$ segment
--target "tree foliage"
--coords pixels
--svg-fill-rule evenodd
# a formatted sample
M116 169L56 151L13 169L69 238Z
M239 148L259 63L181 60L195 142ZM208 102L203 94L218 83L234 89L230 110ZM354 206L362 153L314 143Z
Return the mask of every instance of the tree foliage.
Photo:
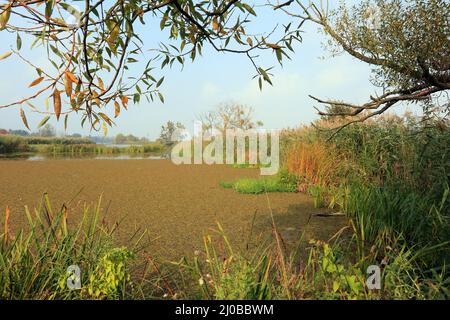
M121 110L127 108L130 102L139 103L143 97L149 100L159 99L164 102L164 98L159 89L165 78L156 76L156 70L197 59L206 45L218 51L245 55L252 63L261 86L264 81L271 83L269 71L256 64L256 51L272 50L280 62L283 56L287 56L286 49L292 50L292 43L300 39L300 32L287 26L275 38L273 29L253 34L247 33L246 29L257 17L257 7L245 1L227 0L196 1L192 0L8 0L0 7L0 30L17 34L16 48L1 55L0 60L8 58L13 55L36 70L37 76L28 86L37 88L33 94L0 107L23 106L37 112L46 113L58 118L63 117L66 127L69 114L76 113L81 115L82 125L87 121L95 129L106 129L113 124L113 117L107 114L105 106L114 105L114 117L120 116ZM147 58L142 72L134 74L130 65L142 59L144 48L143 29L146 37L161 31L167 38L167 43L161 43L152 57ZM21 49L24 36L33 38L32 48L40 47L44 49L54 69L44 70L28 59ZM53 112L42 111L33 104L33 100L41 96L48 99L46 104L53 104ZM152 30L149 22L159 21L159 30ZM23 123L28 127L25 111L20 108Z
M450 8L447 0L364 0L349 9L343 0L337 10L329 10L324 1L310 1L308 5L303 1L296 0L286 2L280 5L273 5L275 9L280 10L305 22L311 22L319 26L329 38L328 47L333 54L347 53L355 58L372 66L374 84L382 89L381 93L375 96L371 96L368 102L360 105L338 101L327 101L313 97L317 102L330 106L324 110L318 110L321 116L358 116L353 120L348 122L347 125L356 121L363 121L373 116L381 114L400 102L420 103L424 107L425 115L437 114L444 118L448 117L450 110L448 95L450 87L450 52L449 47L450 25Z
M175 137L176 134L179 133L182 135L181 132L185 131L185 126L179 122L168 121L166 124L161 127L161 131L160 136L158 139L158 141L166 146L170 147L171 146L179 139L181 139L185 137L179 136L180 137Z
M227 129L239 129L243 130L256 129L264 124L260 121L254 121L254 108L238 103L228 102L220 105L214 110L205 113L198 118L200 120L205 131L217 131L224 135Z

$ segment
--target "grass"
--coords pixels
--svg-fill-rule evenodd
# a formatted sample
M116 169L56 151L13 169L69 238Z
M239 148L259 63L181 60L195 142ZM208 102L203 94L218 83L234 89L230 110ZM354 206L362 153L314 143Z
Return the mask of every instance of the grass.
M255 179L251 179L247 178L238 180L234 182L221 182L220 184L223 188L228 189L232 189L240 193L249 194L258 194L266 192L297 192L297 181L295 177L287 173L287 171L283 171L276 176L264 177Z
M0 247L0 299L9 299L195 299L265 300L276 299L450 299L449 282L445 268L424 273L418 266L421 262L418 252L404 246L397 246L401 239L392 239L392 246L383 253L382 290L369 290L365 284L367 265L380 263L377 244L357 257L351 253L352 242L347 242L340 231L329 243L312 240L306 244L307 259L299 263L299 251L288 252L284 249L283 240L273 223L273 237L251 250L241 250L233 247L219 223L216 232L204 237L204 250L196 252L193 258L184 258L180 261L159 263L148 256L140 256L142 236L130 247L115 247L114 234L116 228L100 221L100 203L94 208L84 207L83 218L78 225L68 226L68 213L65 205L59 210L53 210L47 195L44 195L42 205L32 213L26 209L29 226L27 231L22 230L13 236L9 221L10 212L6 211L4 227ZM66 268L71 265L78 265L81 269L81 289L71 291L66 284L70 276ZM297 250L305 250L305 245L301 237ZM355 227L353 234L362 234ZM357 227L356 221L350 224ZM353 259L348 258L349 252Z
M204 250L191 259L184 259L175 265L183 276L183 283L177 287L180 298L197 299L261 300L280 299L352 299L450 299L449 279L444 277L445 271L436 272L426 276L416 267L417 259L412 249L392 248L384 258L388 262L382 270L381 276L383 284L381 290L371 290L365 285L367 265L378 263L372 254L352 261L345 254L349 249L346 242L338 237L330 243L312 240L307 245L308 258L302 263L298 262L297 252L286 253L282 246L275 224L273 240L269 245L261 245L253 252L241 252L232 247L223 229L219 226L215 234L204 237ZM280 241L276 241L277 236Z
M0 252L0 299L115 299L125 297L130 278L128 266L134 255L133 248L114 247L113 234L115 229L99 222L100 203L94 208L85 207L83 211L83 218L80 224L73 229L68 226L68 211L64 205L59 211L53 209L47 195L44 195L41 206L32 212L26 207L25 211L28 221L28 229L14 234L9 222L10 212L6 209L4 231L1 235ZM70 275L67 271L70 265L78 265L82 272L81 282L82 290L71 290L65 285Z
M448 285L449 273L447 266L450 260L450 200L449 196L450 150L450 128L443 129L441 125L432 122L422 123L411 117L399 118L392 115L375 121L356 125L344 130L330 143L317 131L303 129L296 139L291 140L285 149L288 168L299 180L299 189L313 196L316 206L328 206L345 213L351 220L352 238L344 250L343 256L352 261L351 251L356 250L358 262L357 266L366 266L369 261L379 265L381 261L387 262L386 269L396 274L386 275L386 297L427 298L430 292L441 297L448 297L448 292L439 287L438 294L433 289L436 279ZM388 282L396 280L395 284Z
M316 207L326 206L345 213L350 220L351 234L345 241L313 244L308 265L313 270L302 270L307 279L299 280L298 288L308 297L350 299L387 298L444 299L449 297L450 272L447 267L450 260L450 199L449 194L450 160L450 127L431 121L424 123L412 117L385 116L377 120L349 127L344 130L330 143L322 132L306 126L296 132L291 130L282 137L284 151L282 165L286 166L289 173L297 179L296 190L309 193L314 199ZM277 177L250 180L246 179L222 186L246 193L257 193L283 190L285 184L279 182ZM362 281L366 268L369 264L384 265L383 278L384 288L378 293L368 292Z

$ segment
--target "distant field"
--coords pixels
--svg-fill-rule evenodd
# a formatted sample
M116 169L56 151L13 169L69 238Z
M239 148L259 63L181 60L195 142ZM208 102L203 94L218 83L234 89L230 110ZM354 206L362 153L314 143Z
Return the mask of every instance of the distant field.
M326 240L346 223L345 218L339 217L310 217L313 213L323 212L325 209L314 209L312 200L307 195L291 193L273 193L266 195L247 195L224 189L220 185L220 181L232 181L244 177L256 177L260 174L258 169L236 169L226 166L189 165L177 166L166 160L54 160L38 161L4 160L0 162L0 212L4 212L6 205L11 207L11 222L16 231L25 221L23 206L34 207L38 205L42 194L47 191L55 206L74 199L69 205L69 222L75 222L79 217L71 216L70 212L81 212L73 209L82 206L85 202L93 204L103 195L102 206L106 213L105 217L108 222L121 221L118 234L119 241L126 245L131 236L138 229L148 229L152 242L147 251L157 256L173 259L192 254L196 249L202 249L202 236L216 226L219 221L235 243L241 245L245 244L250 233L253 218L256 213L253 235L260 233L268 234L271 230L271 223L269 205L272 209L275 219L287 243L293 243L304 229L306 236Z

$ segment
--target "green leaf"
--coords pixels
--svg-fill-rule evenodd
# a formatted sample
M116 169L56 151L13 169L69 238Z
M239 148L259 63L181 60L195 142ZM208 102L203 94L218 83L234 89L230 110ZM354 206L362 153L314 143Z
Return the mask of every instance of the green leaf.
M338 291L340 286L339 282L335 281L333 281L333 292L337 292Z
M164 99L163 95L159 92L158 91L158 95L161 102L164 103Z
M68 124L68 114L66 114L64 120L64 130L67 130Z
M281 65L282 63L282 56L283 54L281 49L276 49L278 50L274 50L276 51L276 55L277 59Z
M20 36L17 32L16 43L17 50L20 50L22 46L22 41Z
M42 119L40 123L38 124L38 128L40 128L46 124L50 118L50 116L46 116L46 117Z
M160 24L160 28L162 31L165 27L165 25L168 19L169 10L167 10L164 15L162 19L161 20Z
M48 20L51 16L53 11L54 4L54 0L47 0L46 2L45 11L45 15Z
M269 76L265 70L261 68L258 68L259 71L263 77L264 80L270 84L273 85L271 81Z
M20 110L20 115L23 122L25 126L28 130L30 130L26 116L24 111L21 107Z
M157 88L163 83L164 79L164 77L162 77L157 83L156 88Z
M242 6L251 14L255 16L256 16L256 13L250 5L243 3Z

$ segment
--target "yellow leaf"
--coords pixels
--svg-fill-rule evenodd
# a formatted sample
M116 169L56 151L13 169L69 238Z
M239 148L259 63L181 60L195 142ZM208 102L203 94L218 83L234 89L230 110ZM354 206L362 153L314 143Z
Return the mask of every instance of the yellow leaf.
M3 60L7 58L12 55L12 52L10 51L8 52L7 52L4 54L0 56L0 60Z
M102 125L104 136L107 136L108 132L108 127L105 121L104 123L103 121Z
M97 92L98 91L93 90L92 95L95 105L96 103L99 107L101 104L101 102L99 98L98 98L99 96Z
M43 81L44 77L40 77L31 82L29 86L27 87L32 87L38 84Z
M105 91L104 86L103 80L99 77L98 78L99 88L101 89L102 93Z
M120 106L118 102L116 101L114 102L115 114L115 118L117 118L120 114Z
M98 114L104 121L105 122L109 125L111 126L112 125L112 121L111 120L106 114L99 112Z
M11 6L8 5L8 7L4 9L2 8L0 8L1 11L2 9L2 12L0 16L0 30L6 29L5 28L9 20L11 11Z

